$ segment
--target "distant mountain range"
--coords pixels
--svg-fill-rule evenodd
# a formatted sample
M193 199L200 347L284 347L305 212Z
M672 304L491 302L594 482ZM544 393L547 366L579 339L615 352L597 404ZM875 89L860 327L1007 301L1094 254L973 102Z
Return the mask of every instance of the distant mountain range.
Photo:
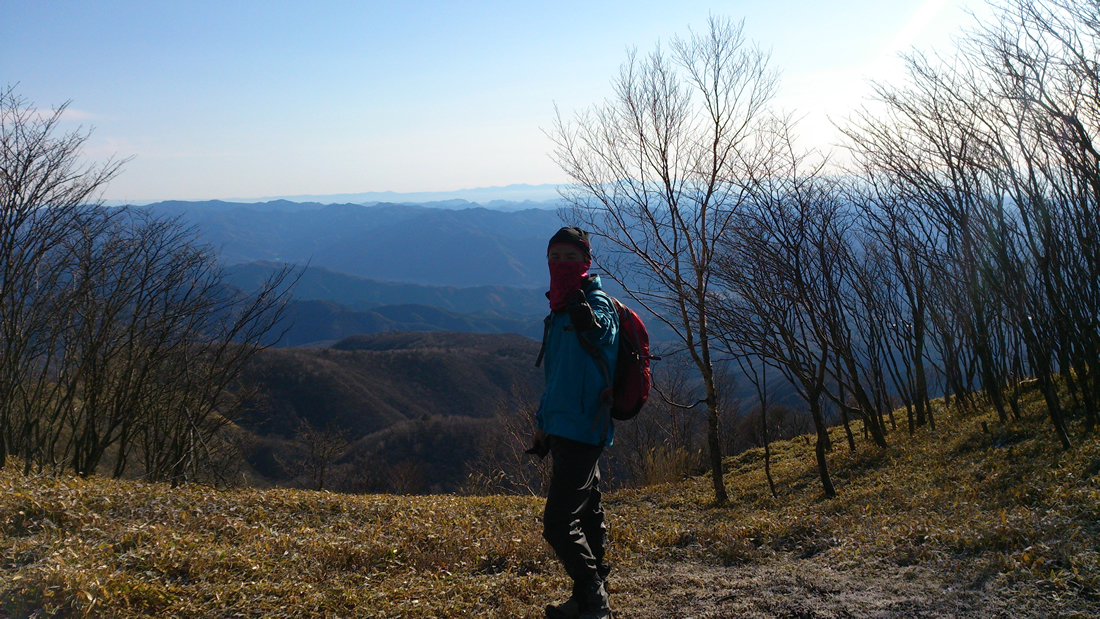
M432 331L447 330L483 333L516 333L541 338L540 320L549 309L544 293L548 285L545 253L547 240L562 224L556 212L536 209L508 212L476 208L451 210L388 204L371 206L303 204L283 201L246 205L218 202L165 202L144 207L162 215L175 216L195 226L200 239L220 249L220 261L227 266L228 282L246 290L252 290L286 262L303 269L295 290L296 303L291 312L294 321L281 345L297 346L340 339L353 334L400 330ZM676 336L643 313L654 341L670 340ZM626 299L621 289L606 277L603 282L608 293Z
M344 202L296 201L285 199L274 199L266 202L228 201L219 200L201 201L163 201L139 204L112 204L108 206L137 206L180 211L222 211L240 208L264 212L277 211L293 212L318 210L330 206L375 206L395 205L417 207L428 209L459 210L478 208L504 212L513 212L532 209L543 210L557 210L561 203L557 201L544 202L495 200L482 203L474 202L463 199L454 199L421 203L388 201Z
M479 206L499 210L523 210L527 208L555 209L562 203L558 190L560 185L548 184L535 185L523 184L506 185L447 191L425 192L396 192L392 191L332 194L312 194L250 198L226 198L224 203L243 204L281 202L310 203L322 205L347 203L362 204L387 203L416 204L439 208L466 208L470 206ZM105 201L106 206L148 205L163 202L156 200L123 200L114 199ZM213 200L209 202L223 202L222 200Z
M542 319L549 310L543 287L533 289L504 286L459 287L423 285L378 281L311 266L302 270L295 286L295 301L288 317L289 328L279 342L280 346L324 345L351 335L392 331L457 331L473 333L516 333L538 340L542 335ZM281 266L270 262L256 262L231 266L226 269L229 283L245 290L255 289ZM661 323L636 306L644 318L653 341L668 341L676 336ZM614 282L607 280L604 285L609 293L631 303Z
M469 207L463 200L431 207L403 204L324 204L283 200L252 204L221 202L162 202L144 207L194 226L199 239L217 248L229 284L250 291L287 263L300 270L280 347L263 350L249 367L249 378L266 385L245 414L235 421L254 438L248 458L252 470L270 482L287 483L301 446L292 436L305 421L319 428L332 425L348 432L355 445L339 465L353 471L358 457L373 465L411 463L424 472L424 487L442 492L455 490L465 474L465 463L477 453L479 440L492 428L494 413L514 391L541 394L542 371L533 367L542 334L542 318L548 310L546 242L562 224L555 210ZM674 336L647 318L653 341L668 341ZM627 299L613 282L605 278L608 293Z
M391 204L368 206L344 204L322 206L282 202L248 205L219 202L192 203L164 202L144 207L154 212L178 217L197 228L201 239L220 249L220 259L225 265L262 261L308 264L365 278L439 286L505 286L533 288L546 286L545 252L547 239L562 225L556 211L533 209L508 212L477 208L450 210Z
M295 285L295 298L302 300L322 300L334 302L354 311L366 311L382 306L413 304L433 306L453 312L506 317L541 315L547 312L547 300L542 288L520 288L513 286L476 286L470 287L436 286L377 280L342 273L320 266L313 265L299 268ZM245 290L255 289L283 265L271 262L254 262L226 267L228 282Z
M288 200L297 202L348 203L388 202L393 203L422 203L454 201L482 203L491 208L493 203L525 202L532 203L551 203L537 208L553 208L559 199L558 185L550 184L535 185L523 184L513 184L506 186L497 186L448 191L426 192L396 192L390 191L319 195L274 196L256 199L235 199L234 202L265 202L273 200Z

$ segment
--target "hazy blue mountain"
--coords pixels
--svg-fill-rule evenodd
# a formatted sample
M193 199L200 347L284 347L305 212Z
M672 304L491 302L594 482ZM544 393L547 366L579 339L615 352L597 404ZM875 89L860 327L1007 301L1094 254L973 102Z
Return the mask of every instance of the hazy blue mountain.
M544 314L547 310L547 301L542 289L507 286L479 286L473 287L435 286L375 280L342 273L318 266L304 266L295 286L295 298L302 300L324 300L333 301L358 311L368 310L379 306L410 304L428 305L462 313L488 312L511 317ZM245 290L255 289L282 265L270 262L254 262L230 266L226 269L229 282Z
M145 206L155 212L178 216L197 227L201 239L219 248L222 264L230 265L261 260L314 265L365 278L433 285L545 287L545 241L562 225L555 211L531 209L509 213L480 208L449 210L390 204L367 206L349 204L292 206L288 203L256 205L234 205L230 203L172 203Z
M463 199L452 199L448 200L416 203L412 202L395 202L402 204L416 205L421 207L451 210L462 210L472 208L484 208L497 211L512 212L531 209L556 210L562 203L557 200L542 202L526 200L520 202L505 200L493 200L481 203L473 202ZM365 206L381 204L385 202L363 202ZM384 203L396 203L391 200Z
M333 302L301 306L299 322L288 341L293 345L394 329L521 333L541 338L541 332L530 327L533 318L541 318L548 310L544 293L548 284L545 253L547 239L562 225L555 211L531 210L504 212L480 208L445 210L406 205L299 205L287 202L252 205L174 202L151 206L152 210L182 217L197 227L202 239L221 249L222 264L229 265L229 281L246 290L253 289L280 263L308 264L294 295L300 300ZM431 319L419 320L377 313L377 307L396 305L434 306L464 316L460 318L435 314ZM643 312L653 340L668 341L676 337L655 319ZM628 297L608 278L604 278L605 290L629 303Z
M262 212L275 211L286 211L290 212L312 210L317 210L331 205L361 206L396 205L448 210L463 210L473 208L481 208L505 212L512 212L532 209L547 210L556 210L562 203L558 200L539 202L528 200L519 201L501 200L492 200L479 203L457 198L446 200L423 202L410 202L395 200L380 201L372 200L362 202L345 200L341 201L299 201L284 199L275 199L263 202L253 201L220 200L198 201L161 201L144 203L140 206L179 212L229 210L240 208ZM120 202L109 206L125 206L128 204Z
M371 280L312 266L305 269L295 287L297 321L280 345L295 346L337 339L354 334L398 330L434 331L447 330L480 333L517 333L541 340L541 319L549 310L543 288L529 289L500 286L467 287L431 286ZM255 262L227 268L228 282L244 290L255 289L280 266L273 263ZM605 290L635 308L642 316L654 341L671 341L676 339L674 333L630 300L614 282L605 278Z
M221 212L242 209L261 212L282 211L291 212L321 209L329 205L316 202L296 202L285 200L277 200L261 203L241 203L232 201L211 200L207 201L164 201L147 204L142 207L170 214L183 215L192 212Z
M387 202L394 203L422 203L458 200L483 203L496 201L545 203L558 201L558 185L546 184L541 185L513 184L506 186L497 186L448 191L426 192L396 192L390 191L319 195L278 196L255 199L237 199L236 202L265 202L278 199L283 199L300 202L343 203ZM535 208L555 208L552 204Z

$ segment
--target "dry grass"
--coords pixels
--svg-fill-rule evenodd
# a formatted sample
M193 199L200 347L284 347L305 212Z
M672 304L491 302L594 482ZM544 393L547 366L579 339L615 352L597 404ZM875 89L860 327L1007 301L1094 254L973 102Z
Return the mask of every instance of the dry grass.
M940 411L940 433L891 434L892 447L883 452L868 445L850 454L838 431L831 465L840 498L823 499L813 465L812 448L799 439L775 445L773 471L782 492L777 500L768 494L759 449L727 460L732 505L714 508L708 478L609 494L614 601L622 617L841 616L966 615L966 603L998 609L983 616L1090 616L1100 605L1100 440L1089 438L1063 454L1036 410L1025 422L1000 428L987 416L960 420ZM97 479L23 477L11 466L0 473L0 616L186 616L540 617L544 604L565 590L565 580L540 536L541 501L533 498L432 496L348 496L292 490L219 491ZM903 580L916 582L907 594L894 591ZM981 433L983 419L993 430Z
M18 616L42 608L46 614L149 614L195 616L514 616L519 609L530 607L551 582L545 577L550 559L538 535L539 501L511 498L462 498L450 496L349 496L288 490L221 492L199 487L180 488L96 479L20 479L8 469L3 478L4 571L0 583L5 613Z
M1064 453L1037 409L1023 422L999 428L991 414L969 419L953 418L941 411L941 432L931 436L926 429L913 438L898 432L891 435L892 446L883 452L867 442L854 453L849 451L839 428L833 433L834 451L829 462L839 498L825 499L813 463L812 447L797 439L774 446L772 472L781 486L779 499L770 497L762 468L762 450L753 450L727 461L731 496L737 497L728 508L709 508L710 478L689 480L673 488L659 487L616 493L608 508L619 520L617 549L660 563L694 562L711 566L742 567L787 565L792 575L826 566L870 579L887 572L901 578L929 578L944 587L981 592L985 602L998 598L1007 608L990 616L1100 616L1100 440L1093 436ZM956 616L934 603L931 616ZM982 420L992 429L987 435L979 429Z

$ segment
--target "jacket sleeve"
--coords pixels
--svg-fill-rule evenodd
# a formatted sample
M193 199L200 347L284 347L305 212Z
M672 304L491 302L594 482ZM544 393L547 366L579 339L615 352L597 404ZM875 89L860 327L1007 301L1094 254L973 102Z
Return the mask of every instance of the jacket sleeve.
M592 291L586 295L587 301L593 311L596 327L582 334L589 342L597 346L607 346L615 343L619 328L618 316L610 297L601 291Z
M544 390L542 395L540 399L538 408L536 412L535 419L536 427L541 429L543 426L543 417L542 413L546 398L546 390Z
M548 393L548 389L544 389L539 401L539 403L535 417L536 427L540 429L544 429L543 422L543 410L546 404ZM547 361L543 366L543 374L548 380L548 370L549 366ZM547 329L547 336L549 336L549 329Z

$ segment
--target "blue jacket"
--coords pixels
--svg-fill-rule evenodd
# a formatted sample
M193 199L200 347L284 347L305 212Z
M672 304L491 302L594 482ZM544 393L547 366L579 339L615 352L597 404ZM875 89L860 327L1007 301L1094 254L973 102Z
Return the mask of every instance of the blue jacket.
M573 329L568 313L561 311L551 313L545 344L545 372L546 384L537 415L538 428L547 434L566 438L593 445L612 445L615 427L606 408L601 409L601 394L610 387L599 365L578 339L578 335ZM592 275L585 289L586 298L594 313L597 327L580 335L594 345L606 362L610 376L614 376L618 348L619 326L618 316L609 296L602 292L599 275Z

